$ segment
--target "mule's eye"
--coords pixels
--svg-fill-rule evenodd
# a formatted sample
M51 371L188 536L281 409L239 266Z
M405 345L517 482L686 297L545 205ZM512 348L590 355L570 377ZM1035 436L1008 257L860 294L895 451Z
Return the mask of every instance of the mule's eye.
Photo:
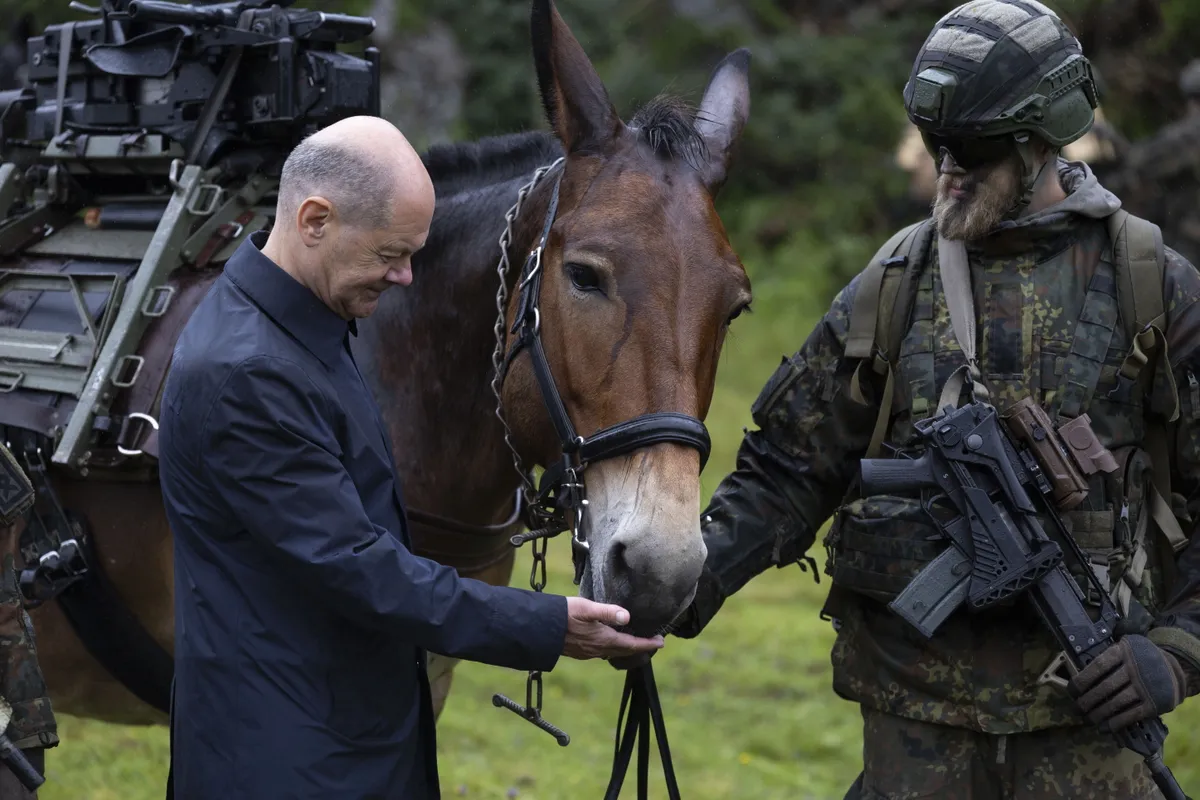
M587 265L576 263L568 263L565 268L573 286L577 289L584 292L600 290L600 279L595 269Z
M745 304L738 307L728 318L726 324L728 325L744 313L751 313L751 308L749 304Z

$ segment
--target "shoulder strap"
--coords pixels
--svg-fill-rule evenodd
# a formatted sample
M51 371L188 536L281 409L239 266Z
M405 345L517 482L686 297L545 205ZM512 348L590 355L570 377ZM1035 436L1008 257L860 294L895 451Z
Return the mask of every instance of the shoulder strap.
M879 319L890 319L890 307L887 315L881 314L881 299L889 306L894 305L894 296L883 290L885 277L899 272L888 268L903 263L919 229L927 220L906 227L895 233L874 255L864 271L855 297L845 349L846 358L865 359L873 357Z
M929 237L932 220L926 219L905 228L893 235L877 252L863 273L854 301L845 351L847 358L860 360L851 380L851 398L857 402L865 402L861 387L865 369L869 367L877 374L887 374L874 431L865 457L875 457L879 454L890 418L893 401L895 363L903 336L905 322L910 314L915 297L915 265L913 256L921 252Z
M1162 327L1165 318L1163 303L1163 268L1165 256L1161 229L1156 224L1132 215L1120 208L1108 217L1108 230L1114 258L1120 307L1131 340L1150 326Z
M1165 250L1160 228L1153 223L1130 214L1122 209L1109 216L1107 222L1114 267L1120 313L1131 347L1119 369L1120 376L1129 384L1136 383L1145 367L1164 365L1162 370L1152 370L1151 376L1165 381L1172 405L1165 413L1168 422L1178 417L1178 391L1168 363L1164 301Z
M1167 357L1165 329L1166 325L1163 295L1164 290L1165 252L1161 229L1155 224L1120 209L1108 218L1108 230L1113 253L1119 305L1131 348L1119 371L1125 378L1136 381L1141 370L1152 362L1163 367L1161 374L1168 384L1170 393L1177 398L1177 390ZM1170 439L1166 426L1178 416L1178 399L1168 420L1147 415L1144 446L1151 460L1153 481L1148 499L1151 515L1173 552L1177 553L1185 545L1187 540L1172 510Z

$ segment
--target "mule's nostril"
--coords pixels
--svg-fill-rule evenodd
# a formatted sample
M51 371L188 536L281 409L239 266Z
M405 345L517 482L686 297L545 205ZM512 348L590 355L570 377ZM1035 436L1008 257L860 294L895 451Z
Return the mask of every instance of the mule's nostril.
M626 560L627 550L625 543L619 540L615 540L610 546L609 559L612 570L615 575L626 576L629 571L629 565Z

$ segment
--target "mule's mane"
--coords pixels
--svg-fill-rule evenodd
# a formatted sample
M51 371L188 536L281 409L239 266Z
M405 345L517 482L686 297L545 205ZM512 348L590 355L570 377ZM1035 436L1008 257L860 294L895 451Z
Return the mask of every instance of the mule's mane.
M550 163L562 155L561 145L551 133L540 130L480 138L476 141L433 145L421 157L434 184L437 196L441 198L531 175L534 170ZM655 155L669 160L681 159L696 168L707 157L703 138L697 129L694 109L681 99L663 93L651 100L635 113L628 126Z
M538 167L550 164L562 154L561 146L552 134L540 130L481 138L476 141L434 145L421 158L433 182L438 198L450 197L462 192L531 175Z

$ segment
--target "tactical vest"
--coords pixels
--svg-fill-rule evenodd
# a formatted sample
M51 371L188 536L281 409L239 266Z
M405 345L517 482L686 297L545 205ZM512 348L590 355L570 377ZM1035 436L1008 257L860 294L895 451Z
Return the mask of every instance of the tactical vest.
M1053 386L1050 418L1065 421L1086 412L1100 391L1133 409L1130 434L1109 445L1120 466L1114 473L1092 475L1085 505L1061 515L1091 562L1091 569L1125 615L1134 599L1154 615L1174 577L1174 556L1187 542L1169 500L1184 501L1171 495L1168 425L1178 417L1177 393L1167 359L1163 302L1164 252L1159 227L1119 210L1107 219L1109 248L1095 265L1069 347L1040 353L1040 363L1032 365L1043 389ZM863 384L884 382L879 411L866 457L878 457L886 440L905 440L895 412L909 410L907 424L935 412L939 394L938 373L946 370L937 360L957 355L913 344L924 339L918 326L931 327L938 280L936 268L924 269L934 228L930 219L899 231L876 254L859 280L845 350L846 358L855 364L850 399L864 404ZM916 498L895 496L860 497L856 481L836 514L826 538L827 566L836 586L886 603L947 546ZM1156 380L1158 394L1172 398L1164 419L1145 408L1145 399ZM1093 591L1082 575L1076 575L1086 595ZM1125 356L1110 364L1112 351Z

